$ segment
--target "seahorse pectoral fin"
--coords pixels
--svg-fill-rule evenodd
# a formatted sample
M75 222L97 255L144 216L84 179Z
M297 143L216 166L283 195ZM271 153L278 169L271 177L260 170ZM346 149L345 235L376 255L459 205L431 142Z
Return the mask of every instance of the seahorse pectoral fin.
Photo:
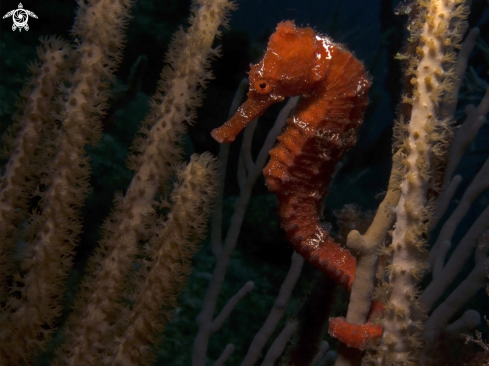
M246 125L265 112L265 111L271 104L282 101L283 97L262 96L262 95L255 97L249 93L248 98L239 108L235 115L221 127L214 129L211 133L212 137L219 143L230 143L234 141L236 137Z

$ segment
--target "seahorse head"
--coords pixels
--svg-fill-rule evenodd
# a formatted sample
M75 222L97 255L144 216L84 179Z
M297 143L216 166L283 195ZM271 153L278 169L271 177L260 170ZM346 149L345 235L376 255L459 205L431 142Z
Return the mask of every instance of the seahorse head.
M231 143L240 131L250 122L262 114L271 104L282 101L287 97L300 94L305 95L312 92L317 85L324 81L328 70L327 65L334 55L335 45L326 37L318 35L310 28L297 28L293 21L285 21L278 24L275 32L270 38L267 50L262 60L257 65L251 65L249 76L249 90L246 101L232 118L222 126L212 131L212 136L219 142Z
M260 94L273 94L285 97L302 94L308 91L324 78L328 60L332 58L333 44L328 38L318 35L310 28L297 28L293 21L286 21L278 24L276 31L270 38L267 50L261 62L252 66L249 74L250 90Z

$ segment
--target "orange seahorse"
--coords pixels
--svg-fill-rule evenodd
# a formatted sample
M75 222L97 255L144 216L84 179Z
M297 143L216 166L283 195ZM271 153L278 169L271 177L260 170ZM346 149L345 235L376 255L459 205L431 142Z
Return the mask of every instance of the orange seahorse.
M261 62L250 67L249 78L250 86L246 101L229 121L211 132L214 139L221 143L230 143L247 124L260 115L273 103L280 102L290 96L301 95L302 99L295 111L287 120L287 126L282 135L278 137L278 143L270 152L270 161L263 170L268 189L276 194L279 202L278 210L281 220L281 225L294 249L317 268L351 291L357 259L346 249L337 244L320 225L321 205L326 195L334 167L347 149L356 143L356 133L363 119L363 114L368 102L368 91L371 84L362 63L343 47L325 36L317 34L310 28L297 28L293 21L285 21L278 24L276 31L270 38L267 50Z

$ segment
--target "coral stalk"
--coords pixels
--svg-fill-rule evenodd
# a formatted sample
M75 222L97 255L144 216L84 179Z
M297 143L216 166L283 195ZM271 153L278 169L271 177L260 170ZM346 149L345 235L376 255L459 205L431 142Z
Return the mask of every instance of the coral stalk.
M122 30L126 23L129 9L129 1L93 1L89 4L79 0L79 8L73 31L82 41L74 54L76 70L70 80L71 86L66 92L63 100L56 100L61 104L56 111L61 128L52 132L57 138L47 146L56 151L52 160L42 172L46 177L42 183L48 188L42 192L38 209L29 220L30 225L26 231L26 240L31 243L22 264L22 274L14 277L14 288L20 295L10 297L2 315L2 321L6 318L0 337L3 352L12 364L29 363L38 348L43 348L51 333L54 319L60 315L64 281L71 267L73 254L81 229L78 209L83 206L88 189L89 163L85 153L85 145L97 143L101 136L101 119L109 94L108 83L119 60L123 37ZM33 164L27 161L23 164Z
M422 344L421 333L424 315L419 302L416 287L421 278L426 267L426 243L424 238L434 209L428 199L428 188L436 186L435 181L441 181L436 164L443 161L451 135L449 118L445 118L440 108L440 103L448 99L453 88L454 71L452 65L456 60L456 55L447 48L459 45L465 27L463 20L467 15L468 11L461 0L421 0L417 2L418 16L411 26L411 37L414 42L419 42L416 51L416 56L411 56L408 74L412 75L411 83L414 87L412 98L405 98L404 102L412 105L411 117L404 136L398 141L403 155L404 173L401 185L401 196L395 211L397 219L392 241L392 263L388 268L389 281L385 316L383 320L384 333L376 361L378 365L413 365L417 362Z
M138 252L138 243L152 234L147 228L156 226L155 210L158 205L154 200L157 193L167 194L167 181L176 171L176 163L182 159L182 150L176 145L186 129L184 122L191 123L195 120L195 107L200 105L202 97L197 87L204 84L211 76L208 70L210 57L217 55L217 51L211 48L214 39L233 4L225 0L212 1L194 1L191 26L186 33L181 30L175 35L167 57L168 66L163 70L158 90L150 103L151 108L140 132L148 137L137 139L134 144L136 153L130 157L129 166L136 171L124 197L117 198L117 209L106 222L104 226L105 233L100 246L90 262L88 271L89 277L82 283L82 293L75 307L76 311L71 318L67 341L58 356L65 363L79 365L98 363L105 353L115 352L116 364L132 364L135 360L134 356L125 355L123 340L117 347L124 348L111 352L112 346L106 339L112 339L117 327L116 321L121 310L119 303L124 291L125 279ZM169 295L167 288L166 306L173 304L175 293L179 293L180 289L173 289ZM129 327L135 328L139 314L135 314L133 320L129 320ZM146 350L141 350L141 362L149 363L150 359L146 357ZM159 266L157 259L163 257L153 254L154 259L149 266ZM191 271L187 267L177 270L178 265L173 269L182 274ZM183 286L184 281L172 279L173 286ZM158 307L152 307L151 317L157 315ZM154 240L149 243L158 246L163 244L160 240ZM171 252L173 244L165 243L168 247L164 249ZM155 254L161 250L156 247L151 249ZM157 291L162 291L168 284L161 283L162 287ZM153 340L154 336L149 334L148 339ZM178 230L185 230L179 225Z

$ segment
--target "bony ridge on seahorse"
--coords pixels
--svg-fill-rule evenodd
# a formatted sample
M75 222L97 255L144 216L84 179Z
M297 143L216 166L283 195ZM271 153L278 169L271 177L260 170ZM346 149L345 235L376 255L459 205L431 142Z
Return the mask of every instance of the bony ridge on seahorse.
M270 152L270 161L263 170L268 189L276 194L279 202L278 207L282 227L295 250L317 268L350 291L354 277L356 259L348 250L338 245L320 225L321 204L325 198L335 165L347 149L356 143L356 133L363 119L363 114L368 102L368 91L371 84L362 63L343 47L332 42L328 37L317 34L310 28L297 28L293 21L285 21L278 24L276 31L270 38L267 51L260 63L251 66L247 99L234 116L222 126L212 131L213 138L221 143L230 143L248 123L262 114L271 104L282 101L287 97L301 94L302 98L295 111L287 120L287 126L282 135L278 137L278 143Z

